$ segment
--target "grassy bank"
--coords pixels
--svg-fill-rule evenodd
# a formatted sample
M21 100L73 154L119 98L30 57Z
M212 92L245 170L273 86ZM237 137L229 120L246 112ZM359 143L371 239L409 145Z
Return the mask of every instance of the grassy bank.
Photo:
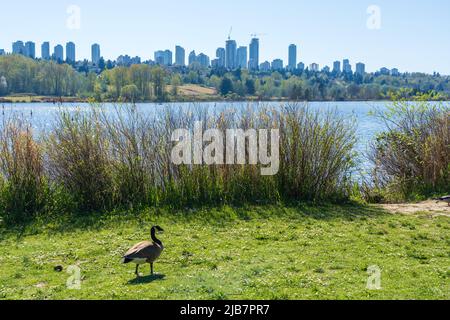
M434 217L425 213L407 216L390 214L377 207L349 206L325 206L315 207L301 206L279 206L209 209L174 212L154 209L135 215L122 215L116 214L67 219L62 217L50 223L36 223L21 231L2 231L0 244L0 299L7 299L418 299L449 299L449 234L450 222L448 217ZM136 242L148 239L151 224L161 224L167 231L161 238L167 248L155 269L159 276L149 277L149 268L142 269L146 276L136 281L133 266L120 264L121 255ZM382 269L381 290L372 291L366 288L368 266L377 265ZM66 272L69 265L78 265L81 269L81 290L68 290L65 283L70 275ZM60 273L53 271L56 265L64 266L64 271Z

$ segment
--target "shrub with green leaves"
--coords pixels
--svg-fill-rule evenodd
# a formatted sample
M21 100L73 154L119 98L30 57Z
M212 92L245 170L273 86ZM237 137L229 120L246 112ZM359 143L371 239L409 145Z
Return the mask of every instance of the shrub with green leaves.
M374 115L384 123L387 129L378 135L372 147L371 159L375 166L374 176L375 189L381 191L388 201L413 199L425 197L435 193L448 192L450 187L450 106L444 102L428 102L428 97L418 96L412 102L404 99L398 99L384 111L377 111Z
M43 150L39 142L34 140L32 130L30 125L16 117L8 119L4 119L0 129L0 211L7 223L16 223L28 221L43 210L47 201L48 186L44 172Z
M83 211L104 210L113 208L113 199L114 187L111 170L111 162L108 154L109 142L105 137L103 125L99 121L98 110L94 107L87 111L78 111L71 113L61 110L57 116L56 123L52 131L46 138L45 143L48 159L48 172L50 180L54 183L61 186L71 195L79 209Z

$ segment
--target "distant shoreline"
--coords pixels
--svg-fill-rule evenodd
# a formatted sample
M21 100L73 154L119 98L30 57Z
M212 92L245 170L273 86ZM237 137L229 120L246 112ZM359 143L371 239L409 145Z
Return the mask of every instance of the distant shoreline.
M168 103L209 103L220 102L239 103L237 102L245 103L254 102L258 103L279 102L290 102L307 103L314 102L312 103L320 102L329 103L338 102L390 102L390 100L382 99L384 100L366 100L362 99L342 100L305 100L273 99L253 99L231 100L224 98L219 98L215 99L183 99L171 101L164 101L160 102L156 101L137 101L136 104L149 103L161 104ZM52 103L56 104L61 103L110 103L114 104L125 103L131 103L131 101L93 101L87 98L69 97L41 96L29 96L21 95L19 96L14 96L0 97L0 104L7 104L30 103L36 104L45 103ZM446 100L436 100L436 102L450 102L450 98Z

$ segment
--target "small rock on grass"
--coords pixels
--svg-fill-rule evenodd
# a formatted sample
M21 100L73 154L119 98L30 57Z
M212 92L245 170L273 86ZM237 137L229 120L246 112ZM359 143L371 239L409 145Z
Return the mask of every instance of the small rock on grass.
M62 272L63 271L63 267L59 265L57 266L55 266L54 269L55 272Z

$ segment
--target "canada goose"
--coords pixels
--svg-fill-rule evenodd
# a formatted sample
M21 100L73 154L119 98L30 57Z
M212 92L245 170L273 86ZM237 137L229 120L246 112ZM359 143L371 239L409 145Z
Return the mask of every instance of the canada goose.
M448 203L448 206L450 206L450 195L446 196L439 198L433 200L436 200L438 202L444 202Z
M153 242L145 241L137 244L128 251L125 255L122 262L126 264L131 262L136 264L136 276L140 277L139 276L139 265L149 263L151 266L151 275L155 274L154 273L153 266L155 261L159 258L164 249L162 242L156 238L156 231L163 232L165 231L159 226L153 226L151 230L151 238Z

